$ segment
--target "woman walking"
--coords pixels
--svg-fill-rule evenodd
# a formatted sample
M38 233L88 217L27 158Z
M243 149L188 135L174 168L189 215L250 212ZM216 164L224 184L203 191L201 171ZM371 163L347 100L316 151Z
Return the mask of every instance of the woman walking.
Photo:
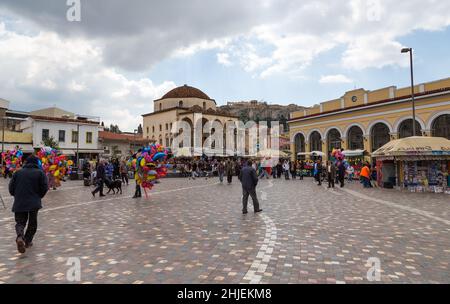
M127 183L125 184L129 185L128 172L128 167L125 161L122 161L120 168L120 172L123 185L124 184Z

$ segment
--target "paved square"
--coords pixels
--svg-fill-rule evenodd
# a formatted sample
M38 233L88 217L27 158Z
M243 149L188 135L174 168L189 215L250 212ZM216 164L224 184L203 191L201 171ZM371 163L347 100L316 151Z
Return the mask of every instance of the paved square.
M370 283L367 274L373 275L368 259L380 260L381 283L450 283L450 197L446 195L403 193L394 190L362 189L359 184L348 185L343 189L330 190L316 185L308 178L303 181L263 180L258 186L258 193L264 212L255 216L250 207L248 215L241 215L241 188L235 178L232 185L218 184L218 179L171 179L167 178L155 187L148 199L132 200L134 185L124 186L124 194L93 199L88 188L78 181L65 182L62 188L47 195L39 217L39 227L34 247L21 256L16 252L13 215L10 211L12 200L7 193L7 184L3 179L0 183L0 191L9 209L0 211L0 283L69 283L66 275L71 266L65 265L70 257L78 258L81 263L81 283L332 283Z

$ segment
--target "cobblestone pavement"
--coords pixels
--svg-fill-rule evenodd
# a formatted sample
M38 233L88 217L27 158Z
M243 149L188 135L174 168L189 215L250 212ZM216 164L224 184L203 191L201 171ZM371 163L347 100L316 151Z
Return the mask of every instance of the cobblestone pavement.
M7 194L6 181L0 181L0 190L8 209L0 211L0 283L68 283L66 275L71 266L65 265L70 257L80 258L81 265L81 283L370 283L367 274L373 264L366 265L369 258L379 258L381 270L381 283L450 283L450 196L442 194L419 194L377 189L363 190L359 184L348 185L343 189L330 190L316 185L309 178L303 181L263 180L258 187L258 193L264 212L255 215L250 206L248 215L241 215L240 186L235 179L233 185L219 184L217 179L165 179L153 189L148 199L131 200L134 185L124 186L124 194L93 199L88 188L77 181L66 182L60 190L49 192L44 201L44 206L39 215L39 229L32 249L21 255L16 252L13 217L10 211L12 200Z

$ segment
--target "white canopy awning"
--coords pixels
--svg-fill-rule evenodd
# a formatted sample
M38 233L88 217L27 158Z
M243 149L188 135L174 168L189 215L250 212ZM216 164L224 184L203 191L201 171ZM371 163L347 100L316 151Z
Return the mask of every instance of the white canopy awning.
M306 156L311 155L311 152L301 152L297 153L297 156Z
M416 136L395 140L390 142L374 152L371 156L380 158L391 157L406 157L410 158L427 156L428 157L435 157L450 158L450 140L440 137L428 137Z
M344 150L342 153L347 157L363 156L365 152L365 150Z
M323 156L321 157L325 156L325 153L320 151L312 151L311 154L313 156Z

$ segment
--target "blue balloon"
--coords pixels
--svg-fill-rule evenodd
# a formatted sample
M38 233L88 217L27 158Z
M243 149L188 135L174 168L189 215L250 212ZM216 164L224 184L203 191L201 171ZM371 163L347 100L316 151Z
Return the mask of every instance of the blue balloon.
M158 152L160 153L156 153L153 157L153 161L156 161L166 156L166 154L162 152Z

